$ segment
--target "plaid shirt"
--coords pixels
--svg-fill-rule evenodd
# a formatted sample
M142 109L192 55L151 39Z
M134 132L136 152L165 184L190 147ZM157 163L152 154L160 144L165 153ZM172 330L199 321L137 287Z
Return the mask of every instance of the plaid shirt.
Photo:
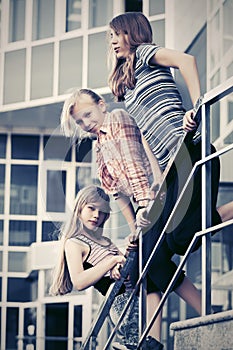
M125 110L121 109L116 109L110 113L107 113L103 124L97 138L96 149L96 153L98 169L98 175L105 190L110 194L116 195L120 193L133 198L136 202L140 201L140 205L144 205L141 201L150 199L150 186L149 179L152 175L152 172L150 164L141 141L141 134L135 122Z

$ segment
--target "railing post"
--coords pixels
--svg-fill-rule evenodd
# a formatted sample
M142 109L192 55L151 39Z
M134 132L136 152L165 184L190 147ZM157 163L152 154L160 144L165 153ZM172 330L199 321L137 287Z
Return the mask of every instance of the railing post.
M139 302L139 337L140 337L144 330L146 326L146 297L147 293L146 282L146 278L143 278L140 287L140 292L139 297L140 295ZM143 270L143 234L141 230L139 238L139 274L141 277L141 274Z
M211 310L211 233L203 236L202 239L202 315L210 314ZM206 162L202 167L202 230L212 226L211 203L211 162ZM210 138L210 105L207 103L202 105L202 111L201 109L202 117L202 158L210 154L211 153Z

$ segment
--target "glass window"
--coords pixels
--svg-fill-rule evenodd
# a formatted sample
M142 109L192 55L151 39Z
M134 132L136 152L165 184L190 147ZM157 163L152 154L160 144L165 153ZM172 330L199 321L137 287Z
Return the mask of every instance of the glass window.
M9 35L8 42L13 42L21 40L24 40L25 30L25 0L10 0L10 5L9 3L10 8L9 17Z
M7 308L6 323L6 328L5 326L6 334L6 349L17 349L18 347L17 342L18 342L17 338L18 332L19 309L15 307L9 307ZM17 292L17 287L16 290Z
M89 185L93 183L93 180L91 174L91 167L78 167L76 170L76 193L78 193L78 191L84 187Z
M232 22L233 8L233 4L232 0L226 0L223 4L223 48L224 54L230 50L230 49L233 45L233 29Z
M0 220L0 245L3 245L3 220Z
M12 302L24 302L31 301L31 285L29 279L21 278L8 278L7 295L7 301Z
M36 241L36 222L34 221L10 221L9 232L9 245L12 246L28 246L32 244L32 243Z
M54 57L53 48L53 44L46 44L48 45L37 46L32 49L32 60L31 83L31 98L33 99L51 96L53 89L53 55Z
M218 102L216 103L214 103L211 107L211 142L214 142L220 135L220 103Z
M11 172L11 182L10 205L10 214L34 215L37 213L37 189L38 167L36 166L16 165L12 165Z
M58 237L60 232L60 228L62 223L60 222L48 222L44 221L42 224L42 241L45 241L58 240Z
M66 3L66 32L67 32L81 28L81 22L82 18L81 14L82 14L81 10L82 4L81 0L67 0Z
M15 159L29 159L34 160L38 159L39 149L39 138L38 136L18 135L12 135L12 158Z
M34 0L33 3L33 10L32 31L32 40L37 40L54 36L55 11L55 0Z
M0 271L2 272L3 265L2 264L3 253L4 252L0 251Z
M88 86L91 88L97 88L107 86L107 68L106 70L107 62L107 58L106 54L107 50L106 33L101 33L93 34L89 36L89 43L88 66Z
M77 141L76 148L76 162L92 162L92 140L89 138L85 138L87 139L83 139L81 143L78 143Z
M165 0L159 0L153 1L155 0L150 0L149 5L149 16L151 16L159 14L165 13Z
M233 99L231 102L230 100L227 102L228 106L228 122L231 122L233 119Z
M65 208L66 184L66 171L54 170L48 170L47 173L47 192L46 207L46 211L51 212L65 212Z
M7 136L3 134L1 134L0 137L0 158L6 158L6 144Z
M57 340L45 340L45 349L67 349L67 340L59 340L59 337L68 337L68 303L51 303L45 305L46 309L45 314L45 337L49 337L58 338ZM59 322L56 321L59 320Z
M210 36L209 34L210 46L210 68L211 70L215 68L220 59L220 43L222 42L220 34L220 12L218 11L210 23L209 30Z
M90 0L89 5L89 28L98 27L107 25L111 19L113 14L113 4L112 0Z
M152 21L151 23L153 34L153 42L154 42L159 45L164 47L165 45L165 21L163 20L159 20L157 21Z
M52 136L45 136L44 139L44 159L47 160L60 160L71 161L71 145L69 139L68 139L64 137L55 136L51 135Z
M82 315L83 311L82 309L82 305L77 305L75 306L74 307L74 332L73 337L82 337Z
M19 102L25 100L25 75L26 49L21 49L23 50L19 50L8 52L5 55L4 83L4 104Z
M35 308L25 308L24 313L24 336L35 336L36 334L36 323L37 309ZM28 350L32 349L30 350L36 349L35 344L35 339L30 339L29 337L28 342L29 343L34 345L34 347L28 347L30 348ZM27 346L26 349L27 350Z
M0 214L3 214L4 212L4 200L5 196L4 198L5 192L5 165L1 164L0 165Z
M8 271L11 272L26 272L27 270L27 253L25 252L9 252L8 255Z
M75 38L73 39L65 40L60 42L60 49L59 72L59 94L63 94L69 92L69 90L75 87L78 88L82 86L82 66L83 38Z

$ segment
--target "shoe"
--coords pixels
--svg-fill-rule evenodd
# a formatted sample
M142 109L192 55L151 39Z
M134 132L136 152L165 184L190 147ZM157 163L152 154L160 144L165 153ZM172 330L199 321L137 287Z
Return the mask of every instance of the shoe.
M119 342L116 342L112 343L112 349L117 350L133 350L137 349L137 345L125 344L123 344Z
M164 348L163 344L158 341L154 338L150 336L149 335L146 339L146 345L145 350L162 350Z

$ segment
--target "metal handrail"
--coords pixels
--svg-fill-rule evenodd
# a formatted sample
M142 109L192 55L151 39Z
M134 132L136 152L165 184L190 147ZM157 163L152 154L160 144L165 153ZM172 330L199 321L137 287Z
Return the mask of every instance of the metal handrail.
M214 158L219 156L233 149L233 145L230 145L221 150L214 153L210 154L210 123L209 119L210 105L224 97L233 91L233 77L216 88L204 95L202 103L202 137L202 159L196 162L191 172L169 217L165 226L162 231L158 240L155 245L147 262L141 272L135 287L124 308L119 318L117 323L113 329L103 350L106 350L110 344L118 328L124 317L146 274L154 257L165 237L166 230L185 192L189 183L197 170L198 167L202 166L202 192L203 196L202 201L202 230L195 234L190 244L164 294L154 314L145 330L142 332L137 349L142 345L147 335L173 287L178 275L183 267L196 242L200 236L205 247L202 259L204 263L202 267L205 271L204 286L203 290L205 303L204 315L207 309L206 304L210 304L210 270L205 266L210 265L210 237L209 233L220 229L233 223L233 219L224 223L210 227L211 218L210 211L208 208L208 203L211 196L210 190L211 188L210 184L211 182L210 174L211 168L207 166L208 162ZM153 205L153 201L151 201L148 208L148 212ZM209 176L209 182L205 181ZM203 115L207 116L207 118L203 118Z

